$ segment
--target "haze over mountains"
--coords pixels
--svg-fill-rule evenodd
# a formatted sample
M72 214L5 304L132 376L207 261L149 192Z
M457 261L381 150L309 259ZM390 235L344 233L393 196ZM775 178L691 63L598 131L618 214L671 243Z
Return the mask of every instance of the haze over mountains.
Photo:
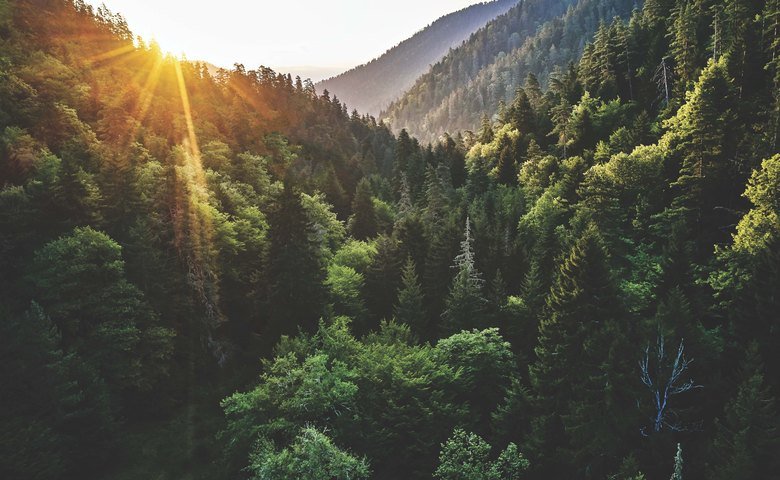
M493 117L499 111L501 103L510 103L517 88L523 85L529 72L534 74L545 87L549 74L578 59L584 49L586 41L592 37L601 22L609 22L616 17L627 17L636 5L635 0L526 0L517 5L506 14L492 21L473 35L463 45L452 51L416 81L412 87L382 113L381 118L388 120L396 131L404 129L421 140L432 141L445 132L476 129L484 112Z
M516 4L518 0L497 0L477 4L442 17L410 38L390 49L380 57L337 76L320 82L316 86L318 91L327 90L348 105L350 109L355 108L362 113L368 113L376 116L394 100L413 85L415 81L454 47L458 46L488 22L505 13Z
M388 111L395 131L312 82L238 61L228 71L166 53L161 47L139 39L122 15L80 0L0 0L0 480L777 480L780 471L780 0L523 0L443 58ZM305 6L331 10L363 27L376 26L372 39L387 39L365 11L366 0L225 0L210 8L217 14L271 24L286 32L272 39L273 48L320 20ZM397 0L381 8L417 22L390 44L427 22L432 7L457 0ZM250 8L296 10L289 14L250 16ZM127 0L160 4L150 15L185 0ZM235 55L231 40L210 37L224 51ZM316 42L317 51L347 55Z

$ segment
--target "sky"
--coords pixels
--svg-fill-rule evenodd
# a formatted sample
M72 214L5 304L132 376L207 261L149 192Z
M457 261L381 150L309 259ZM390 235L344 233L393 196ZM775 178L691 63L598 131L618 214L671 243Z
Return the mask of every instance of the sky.
M250 69L264 64L278 71L319 80L369 61L442 16L482 0L221 0L217 1L187 0L88 0L94 7L104 3L110 10L125 17L132 31L146 40L155 39L164 51L177 55L184 55L191 60L207 61L221 67L231 67L235 63L242 63Z

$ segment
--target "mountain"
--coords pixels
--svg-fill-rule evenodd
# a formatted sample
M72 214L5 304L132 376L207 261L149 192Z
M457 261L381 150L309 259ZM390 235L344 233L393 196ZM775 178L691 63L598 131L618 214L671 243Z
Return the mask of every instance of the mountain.
M497 1L479 3L440 18L410 38L392 48L378 58L335 77L319 82L316 86L318 91L327 90L338 97L350 107L375 116L406 90L413 85L414 81L427 71L431 64L439 60L451 49L459 45L477 30L493 19L505 13L516 4L518 0L495 0Z
M533 68L551 75L528 80L493 118L483 117L477 134L455 134L428 145L367 115L351 114L340 100L270 68L218 70L163 54L157 46L137 41L122 17L78 0L0 0L0 386L0 479L377 480L615 479L774 480L780 470L780 350L780 0L648 0L629 17L600 21L629 7L624 0L525 1L527 31L543 16ZM544 64L565 48L583 53L562 70ZM485 43L473 69L489 71L494 46ZM486 29L485 41L506 39L499 22ZM451 89L444 74L432 84Z
M544 85L550 73L579 58L586 43L596 31L600 23L629 15L636 5L636 0L524 0L506 14L492 21L476 33L464 44L451 52L416 81L413 87L380 114L398 130L405 129L422 140L431 141L445 132L476 129L483 113L493 116L498 112L500 103L511 101L517 87L521 86L529 73L535 74Z

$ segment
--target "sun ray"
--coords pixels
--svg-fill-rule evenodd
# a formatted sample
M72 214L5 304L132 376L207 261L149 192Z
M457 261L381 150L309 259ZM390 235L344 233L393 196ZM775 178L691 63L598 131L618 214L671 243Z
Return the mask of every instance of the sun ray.
M194 124L191 106L184 76L179 59L173 61L187 129L187 136L184 141L186 162L181 171L181 180L185 184L176 186L181 193L176 197L188 203L177 209L188 213L185 225L191 246L186 256L191 280L202 301L207 317L215 329L224 320L219 310L217 279L215 257L214 230L208 204L209 197L205 174L202 165L200 150Z
M142 122L148 112L154 97L155 92L160 79L160 76L163 64L163 58L158 56L155 60L146 81L142 87L136 112L136 118L139 122Z
M198 163L200 163L200 152L195 131L190 102L180 61L174 59L174 65L185 118L188 134L189 146L193 155ZM202 165L199 169L202 174Z
M112 60L117 58L123 56L127 55L136 51L136 47L132 44L128 44L121 47L97 54L87 58L85 61L86 65L91 65L107 60Z

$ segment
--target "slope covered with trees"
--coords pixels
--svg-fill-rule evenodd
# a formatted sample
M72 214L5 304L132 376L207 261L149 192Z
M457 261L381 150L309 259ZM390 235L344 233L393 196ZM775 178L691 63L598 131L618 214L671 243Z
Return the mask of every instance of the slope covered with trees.
M523 85L527 74L535 74L545 88L549 73L578 60L587 41L602 22L609 22L616 16L627 17L637 3L633 0L524 0L502 17L498 18L476 33L462 46L452 51L417 80L415 84L380 115L396 129L406 129L413 135L427 141L436 141L442 133L463 130L477 130L482 114L493 117L511 100L517 87Z
M347 115L341 103L283 75L240 67L211 78L197 65L159 55L155 46L134 45L121 17L76 2L1 1L0 150L0 380L0 474L3 478L382 479L500 480L511 479L653 480L770 479L778 472L780 365L778 353L780 262L780 63L780 3L742 0L648 0L627 19L614 19L583 40L581 59L542 82L531 75L495 119L484 117L479 131L424 145L403 130L396 136L369 117Z
M516 4L518 0L494 0L476 4L442 17L375 59L332 78L319 82L316 86L318 90L326 90L339 96L345 103L361 112L376 116L393 101L414 84L416 80L453 48L458 46L490 21L503 14Z

